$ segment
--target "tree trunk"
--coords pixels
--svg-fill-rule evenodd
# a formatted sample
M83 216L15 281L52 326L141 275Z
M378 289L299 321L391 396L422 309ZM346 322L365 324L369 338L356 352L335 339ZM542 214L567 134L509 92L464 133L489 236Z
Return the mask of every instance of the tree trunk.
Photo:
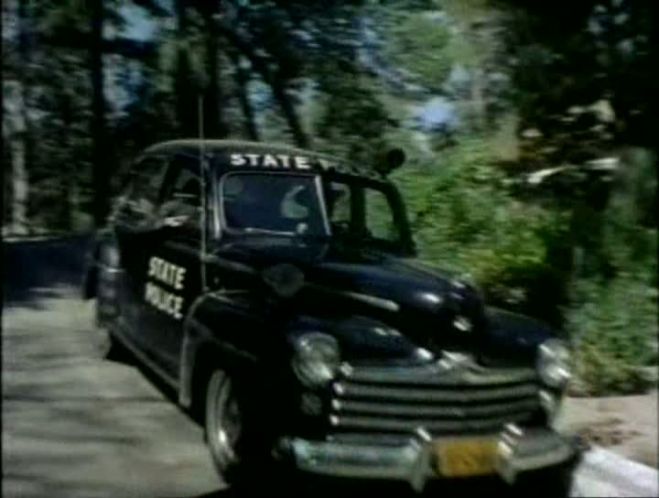
M207 1L202 3L202 14L206 28L205 45L205 66L207 78L206 85L204 91L204 129L208 137L213 138L224 138L228 133L226 123L224 122L222 109L223 103L220 73L218 35L214 28L215 18L219 11L217 1Z
M27 213L29 197L29 182L27 166L28 112L27 106L28 94L30 58L30 52L28 44L29 32L29 18L27 10L29 6L27 1L17 1L7 8L14 11L18 24L18 58L20 62L15 63L15 79L6 82L3 86L3 95L6 126L3 126L10 151L11 159L11 214L10 231L16 235L24 235L28 233L28 224Z
M309 138L304 131L294 106L286 91L284 83L280 78L276 77L271 82L271 87L275 98L280 105L293 136L295 143L300 147L307 147L311 144Z
M471 98L471 107L475 127L477 131L484 131L486 126L486 115L484 73L481 67L475 67L472 71Z
M94 195L94 222L96 227L102 226L105 222L108 213L109 201L108 197L110 176L108 169L109 163L107 159L106 148L105 100L104 91L103 57L102 50L104 14L103 5L103 0L91 0L91 9L90 24L91 32L90 55L90 75L93 95L92 100L92 114L91 131L93 143L92 164L92 179Z
M195 89L192 80L192 71L186 45L187 40L188 18L187 14L188 0L176 0L176 7L178 38L179 46L177 50L177 55L175 72L174 77L174 89L176 101L176 116L179 133L183 137L191 137L196 136L197 130Z
M310 145L310 139L305 133L299 118L287 92L286 93L285 82L270 70L267 63L257 54L251 44L244 39L232 29L220 23L215 25L222 35L249 60L253 67L259 74L264 82L270 86L273 92L273 96L281 108L290 130L293 136L294 141L298 147L306 147Z
M249 78L245 70L241 65L241 59L239 55L231 51L230 55L234 68L238 93L238 96L245 120L245 130L248 137L255 141L260 141L259 134L253 109L249 97Z
M24 235L28 233L27 210L28 194L29 190L28 175L26 164L26 116L23 84L18 81L7 81L3 86L5 118L6 125L5 130L5 137L9 146L11 158L11 213L10 232L14 235Z

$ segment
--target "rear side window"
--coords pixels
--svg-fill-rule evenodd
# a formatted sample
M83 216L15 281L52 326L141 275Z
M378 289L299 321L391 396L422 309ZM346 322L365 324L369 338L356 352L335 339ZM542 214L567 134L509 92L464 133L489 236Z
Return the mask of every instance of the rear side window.
M371 189L365 189L365 203L366 227L369 233L373 238L385 241L394 242L398 241L399 237L399 233L393 217L393 212L390 206L390 202L382 191Z
M158 213L160 218L176 218L177 225L189 235L199 236L201 227L201 213L202 204L201 200L202 187L198 161L185 157L176 157L172 161L168 172Z
M121 211L123 218L127 221L141 222L147 219L152 219L156 214L159 193L161 189L165 170L166 163L163 158L155 157L151 157L140 160L133 168L129 185L123 199Z
M338 236L345 235L354 240L377 242L388 244L396 244L400 242L401 238L400 226L396 223L394 207L391 199L384 190L361 182L353 182L333 181L328 183L326 191L327 203L330 222L333 234Z

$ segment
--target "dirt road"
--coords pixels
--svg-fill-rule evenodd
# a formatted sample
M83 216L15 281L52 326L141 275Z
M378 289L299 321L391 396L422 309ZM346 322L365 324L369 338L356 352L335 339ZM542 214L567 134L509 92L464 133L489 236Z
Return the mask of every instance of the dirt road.
M3 437L3 495L7 497L33 497L58 496L90 498L104 496L127 497L173 497L198 496L222 489L223 485L213 469L202 439L202 431L159 392L132 366L100 360L98 352L101 337L91 331L89 306L81 301L69 299L47 299L22 307L5 309L3 316Z

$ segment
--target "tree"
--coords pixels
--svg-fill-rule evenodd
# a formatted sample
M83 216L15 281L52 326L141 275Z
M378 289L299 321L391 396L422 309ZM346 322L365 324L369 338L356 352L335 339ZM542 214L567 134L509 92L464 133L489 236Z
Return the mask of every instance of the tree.
M9 64L3 64L5 72L11 76L3 80L3 138L9 145L9 154L11 162L11 212L10 232L17 235L25 235L28 230L27 208L29 188L27 162L27 147L29 140L29 119L27 107L27 102L29 98L29 74L31 62L31 55L28 44L30 29L29 6L28 2L7 2L3 7L8 18L13 14L16 24L14 28L18 42L17 46L12 47L13 53Z

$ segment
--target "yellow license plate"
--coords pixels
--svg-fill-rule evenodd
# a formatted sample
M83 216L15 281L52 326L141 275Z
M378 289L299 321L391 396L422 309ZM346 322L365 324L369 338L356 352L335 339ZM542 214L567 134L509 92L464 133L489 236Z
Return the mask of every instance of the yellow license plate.
M495 466L496 462L497 446L496 440L484 439L465 439L461 440L436 442L434 446L434 452L436 464L436 471L439 475L449 477L462 477L492 474L496 472Z

